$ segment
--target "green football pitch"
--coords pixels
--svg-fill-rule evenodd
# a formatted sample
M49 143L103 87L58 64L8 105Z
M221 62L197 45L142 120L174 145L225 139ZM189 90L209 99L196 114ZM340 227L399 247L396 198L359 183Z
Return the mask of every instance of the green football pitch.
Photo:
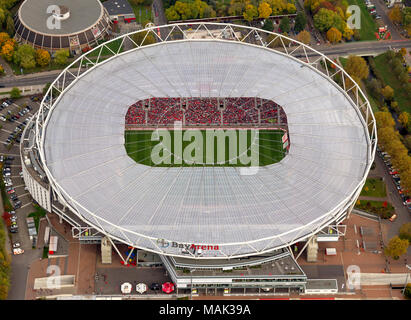
M284 158L286 151L282 145L282 137L285 133L280 130L273 130L259 129L258 133L254 130L218 129L214 130L182 130L175 135L175 130L158 129L158 131L150 130L131 130L125 131L125 146L128 155L138 163L150 166L168 167L173 166L236 166L240 167L255 166L264 166L278 162ZM254 154L256 160L250 160ZM216 136L212 136L212 132L216 132Z

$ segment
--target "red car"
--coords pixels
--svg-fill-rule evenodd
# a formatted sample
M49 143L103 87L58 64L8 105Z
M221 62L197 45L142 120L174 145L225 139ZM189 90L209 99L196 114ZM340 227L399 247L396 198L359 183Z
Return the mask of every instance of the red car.
M394 175L399 173L396 171L390 171L390 175Z

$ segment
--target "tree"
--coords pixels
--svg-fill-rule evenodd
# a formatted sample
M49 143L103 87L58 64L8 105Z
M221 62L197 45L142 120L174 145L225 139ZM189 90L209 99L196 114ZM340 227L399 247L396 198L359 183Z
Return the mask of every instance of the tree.
M299 11L296 17L295 21L294 30L298 33L303 30L304 30L307 22L307 19L303 11Z
M405 48L401 48L399 51L399 53L403 56L401 57L405 57L405 56L407 52Z
M261 1L258 7L259 17L262 18L266 19L271 15L272 11L271 7L267 2ZM270 31L272 31L271 29Z
M0 24L3 25L6 20L6 13L4 9L2 8L0 8Z
M383 95L386 100L392 100L394 96L394 90L388 85L381 89L382 96Z
M390 105L392 109L392 111L393 109L395 113L399 113L400 111L398 104L398 102L394 100L392 100Z
M290 30L290 21L288 17L286 16L282 18L280 23L279 28L280 28L282 33L288 33Z
M374 78L372 78L368 83L368 87L370 91L370 92L374 98L379 98L380 96L382 87L380 82L378 79Z
M401 226L399 232L399 237L402 239L407 239L410 243L411 241L411 222L407 223L406 223Z
M327 38L330 42L335 43L340 41L342 37L342 33L337 29L333 27L327 31Z
M404 86L408 84L409 78L408 74L404 70L398 75L398 79L402 84Z
M401 183L403 188L406 190L407 190L411 191L411 164L409 163L408 169L407 169L403 171ZM409 161L409 158L408 159Z
M273 13L272 11L272 15L276 15L283 14L287 11L287 6L288 2L285 0L266 0L271 6Z
M387 61L390 62L395 58L395 54L394 51L390 50L388 50L385 54Z
M385 254L391 257L396 260L402 255L406 253L409 245L409 241L406 239L401 239L397 236L391 238L386 248L385 249Z
M0 66L0 75L3 75L4 73L4 68L1 64Z
M274 30L274 26L272 20L270 19L266 19L264 22L264 26L261 28L264 30L272 32Z
M21 97L21 93L19 89L20 88L14 87L10 92L10 97L13 99L17 99Z
M4 46L3 45L6 41L10 39L10 35L9 37L8 33L4 32L0 32L0 46Z
M288 14L294 14L296 12L296 8L294 4L292 3L287 3L287 5L286 9Z
M182 2L177 0L174 6L175 9L180 15L183 20L191 19L193 15L191 8L188 3Z
M168 21L180 20L181 18L177 11L175 9L173 5L165 10L165 14Z
M411 298L411 283L408 283L404 291L404 296L408 298Z
M245 8L245 10L243 14L245 21L246 19L249 23L250 22L255 19L258 15L258 11L257 9L254 5L250 4L247 4Z
M65 49L59 49L61 50L57 50L54 55L54 62L59 65L65 65L67 62L69 55L69 51Z
M334 18L334 12L330 10L323 8L322 8L314 15L313 19L315 27L322 32L324 32L328 30L333 26Z
M13 55L13 62L18 65L25 69L31 69L35 67L36 66L35 55L35 49L31 46L27 44L22 44L24 45L19 46Z
M1 54L6 60L10 62L13 58L14 53L15 49L15 47L11 41L7 41L2 47L1 50Z
M361 40L361 36L359 30L357 29L356 28L353 32L354 40L357 41Z
M156 41L154 37L149 31L144 31L146 32L140 32L133 34L131 38L140 46L143 46L155 43Z
M408 112L404 112L406 111L403 112L399 115L398 120L400 123L402 127L406 129L408 126L409 120L409 116Z
M43 67L48 65L49 64L51 59L50 55L48 51L42 49L38 49L37 51L36 49L36 61L38 65Z
M353 55L350 55L348 58L345 68L345 69L350 76L359 78L360 79L365 79L369 76L369 71L367 63L362 57ZM328 37L328 32L327 35Z
M354 31L346 25L344 28L343 32L342 33L344 38L348 40L349 40L353 37L354 33Z
M396 23L401 23L402 21L402 14L400 9L399 6L396 6L390 10L388 15L391 21L395 22Z
M229 15L242 15L245 10L245 6L250 2L247 0L231 0L229 9L228 10Z
M311 39L310 33L308 31L304 30L300 32L297 36L298 41L299 41L305 44L309 44Z
M11 15L8 15L6 19L6 27L7 33L11 36L13 36L15 32L14 23L13 19Z
M374 114L377 123L377 127L380 128L385 128L390 127L388 128L393 128L395 124L395 122L390 112L383 112L379 111Z

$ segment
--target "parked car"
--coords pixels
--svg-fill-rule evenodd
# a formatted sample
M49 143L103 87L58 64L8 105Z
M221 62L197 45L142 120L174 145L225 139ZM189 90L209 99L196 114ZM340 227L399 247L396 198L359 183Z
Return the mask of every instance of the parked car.
M389 221L393 222L397 217L396 213L395 215L394 213L389 219Z
M13 254L15 255L19 255L24 253L24 250L20 248L15 248L17 249L13 249Z
M14 244L13 242L13 249L17 248L21 248L19 247L21 246L19 242L15 242Z

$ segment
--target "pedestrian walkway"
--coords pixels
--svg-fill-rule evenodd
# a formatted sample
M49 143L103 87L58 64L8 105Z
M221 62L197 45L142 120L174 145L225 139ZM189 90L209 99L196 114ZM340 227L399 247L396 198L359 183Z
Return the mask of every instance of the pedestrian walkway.
M4 58L0 56L0 63L3 67L5 73L5 77L7 78L10 77L14 77L14 74L12 69L9 65L4 59Z

